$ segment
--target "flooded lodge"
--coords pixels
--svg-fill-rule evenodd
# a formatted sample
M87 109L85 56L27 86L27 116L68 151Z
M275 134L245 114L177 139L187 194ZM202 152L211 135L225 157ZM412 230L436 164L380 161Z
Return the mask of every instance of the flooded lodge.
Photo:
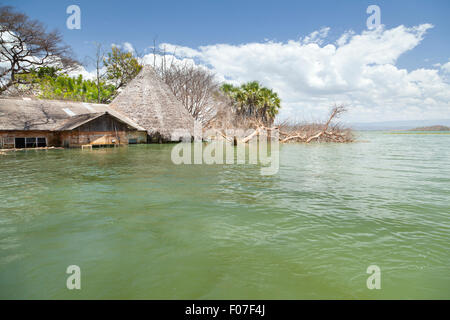
M147 142L147 131L123 115L112 110L106 105L59 101L26 99L0 99L0 149L17 148L58 147L81 147L85 145L94 146L111 146Z
M157 142L169 142L179 138L171 136L173 132L180 129L185 130L193 136L194 119L182 104L177 100L168 87L156 74L150 66L144 66L142 70L109 105L68 101L46 100L34 98L6 98L0 99L0 149L15 148L57 147L110 146Z

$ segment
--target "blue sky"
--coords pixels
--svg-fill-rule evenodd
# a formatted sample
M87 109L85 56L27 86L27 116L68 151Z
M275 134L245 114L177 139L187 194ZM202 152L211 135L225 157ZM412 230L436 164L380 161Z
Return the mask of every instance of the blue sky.
M57 28L62 32L65 42L71 45L80 61L93 54L93 42L100 42L105 46L131 44L138 53L149 53L154 39L178 48L177 57L207 66L221 78L237 83L253 80L258 80L280 93L283 103L282 117L307 119L323 116L331 103L342 102L352 106L348 121L382 121L450 118L450 43L449 39L450 21L450 0L423 1L411 0L381 1L345 0L286 1L244 0L139 1L135 0L122 1L28 0L13 1L0 0L1 4L10 5L45 23L50 29ZM378 5L381 10L381 30L368 32L366 25L367 15L366 8L370 5ZM66 29L66 8L74 3L81 8L81 30Z
M31 16L44 22L50 28L57 28L63 33L65 41L72 46L79 59L92 54L91 42L96 41L108 46L112 43L130 42L139 52L152 45L154 36L160 41L191 47L220 43L237 44L267 40L284 41L298 38L325 26L330 27L330 39L336 39L343 31L351 29L357 32L366 29L366 8L371 4L379 5L381 9L381 21L387 28L401 25L412 26L424 23L432 23L435 27L429 33L420 46L400 57L398 65L409 69L446 61L450 50L450 20L448 16L450 12L450 0L435 1L400 0L394 1L359 1L355 0L337 1L326 1L322 0L306 1L226 0L154 1L134 0L84 1L66 0L16 0L0 2L16 7ZM66 8L72 4L80 5L82 16L82 30L68 30L65 25L67 17Z

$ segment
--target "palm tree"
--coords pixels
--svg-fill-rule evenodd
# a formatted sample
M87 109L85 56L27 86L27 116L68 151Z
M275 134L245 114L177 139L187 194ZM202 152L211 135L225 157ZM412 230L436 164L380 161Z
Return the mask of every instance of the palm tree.
M262 86L257 81L253 81L241 85L240 87L235 87L230 84L224 84L220 89L231 98L234 102L235 113L242 118L255 118L262 121L267 124L273 123L275 117L281 105L281 101L277 93L270 89Z

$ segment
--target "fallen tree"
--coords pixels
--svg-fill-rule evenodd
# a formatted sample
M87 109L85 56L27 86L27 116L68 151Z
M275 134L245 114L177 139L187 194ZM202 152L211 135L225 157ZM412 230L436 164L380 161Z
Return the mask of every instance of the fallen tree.
M277 135L273 134L273 135L278 137L279 142L284 143L290 143L295 142L300 143L323 142L345 143L354 141L353 135L350 129L343 128L339 123L333 123L333 121L339 118L343 113L347 111L346 107L342 105L335 105L331 110L328 118L325 123L294 124L286 122L272 127L266 127L260 120L259 122L255 121L249 126L253 131L245 137L230 136L226 135L223 131L216 129L217 134L226 140L238 144L236 142L247 143L257 136L263 133L263 132L272 134L272 132L277 131Z
M335 106L331 110L327 121L323 124L319 123L294 125L284 124L280 125L280 134L283 138L279 140L284 143L289 142L300 142L309 143L314 141L321 142L349 142L353 141L353 136L351 130L344 128L338 123L333 124L332 122L340 117L344 113L348 110L344 105Z

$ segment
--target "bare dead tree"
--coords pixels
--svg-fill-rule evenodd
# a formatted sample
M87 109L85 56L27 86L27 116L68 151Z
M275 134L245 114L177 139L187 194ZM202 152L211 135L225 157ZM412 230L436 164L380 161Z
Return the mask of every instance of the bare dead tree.
M337 120L341 115L347 111L346 105L334 105L331 109L328 119L325 123L291 124L285 122L279 125L280 131L280 141L284 143L289 142L302 142L309 143L313 141L324 142L349 142L353 141L351 130L343 128L339 123L333 123L333 121Z
M168 52L166 46L157 44L156 36L153 40L153 46L152 50L153 58L153 68L163 81L167 84L174 95L181 101L184 106L193 117L204 125L211 121L219 112L220 109L224 107L224 100L219 90L219 84L215 79L215 75L205 68L201 67L189 62L181 63L176 59L176 48L172 51Z
M217 113L220 102L218 99L219 91L219 84L215 81L214 74L205 69L189 63L177 64L172 61L168 65L164 54L161 63L157 70L158 73L169 87L174 95L181 101L184 106L196 120L204 124L210 121Z
M104 72L102 72L102 68L104 65L103 63L105 56L104 52L100 43L95 43L96 49L95 61L96 75L97 96L97 102L100 103L101 101L100 96L102 95L100 94L101 88L100 83L101 81L104 77Z
M64 70L68 71L76 67L78 63L73 57L70 47L64 44L61 35L57 30L51 31L47 31L45 26L39 21L30 19L27 15L14 11L10 6L0 7L0 63L6 65L0 74L0 94L5 91L14 84L21 83L22 79L17 79L16 75L30 73L34 68L43 67L58 67Z
M95 48L95 56L93 57L87 57L90 65L92 63L94 66L96 71L95 78L96 85L97 89L97 102L101 104L101 82L105 79L106 73L104 69L105 52L101 43L96 42L92 42Z

